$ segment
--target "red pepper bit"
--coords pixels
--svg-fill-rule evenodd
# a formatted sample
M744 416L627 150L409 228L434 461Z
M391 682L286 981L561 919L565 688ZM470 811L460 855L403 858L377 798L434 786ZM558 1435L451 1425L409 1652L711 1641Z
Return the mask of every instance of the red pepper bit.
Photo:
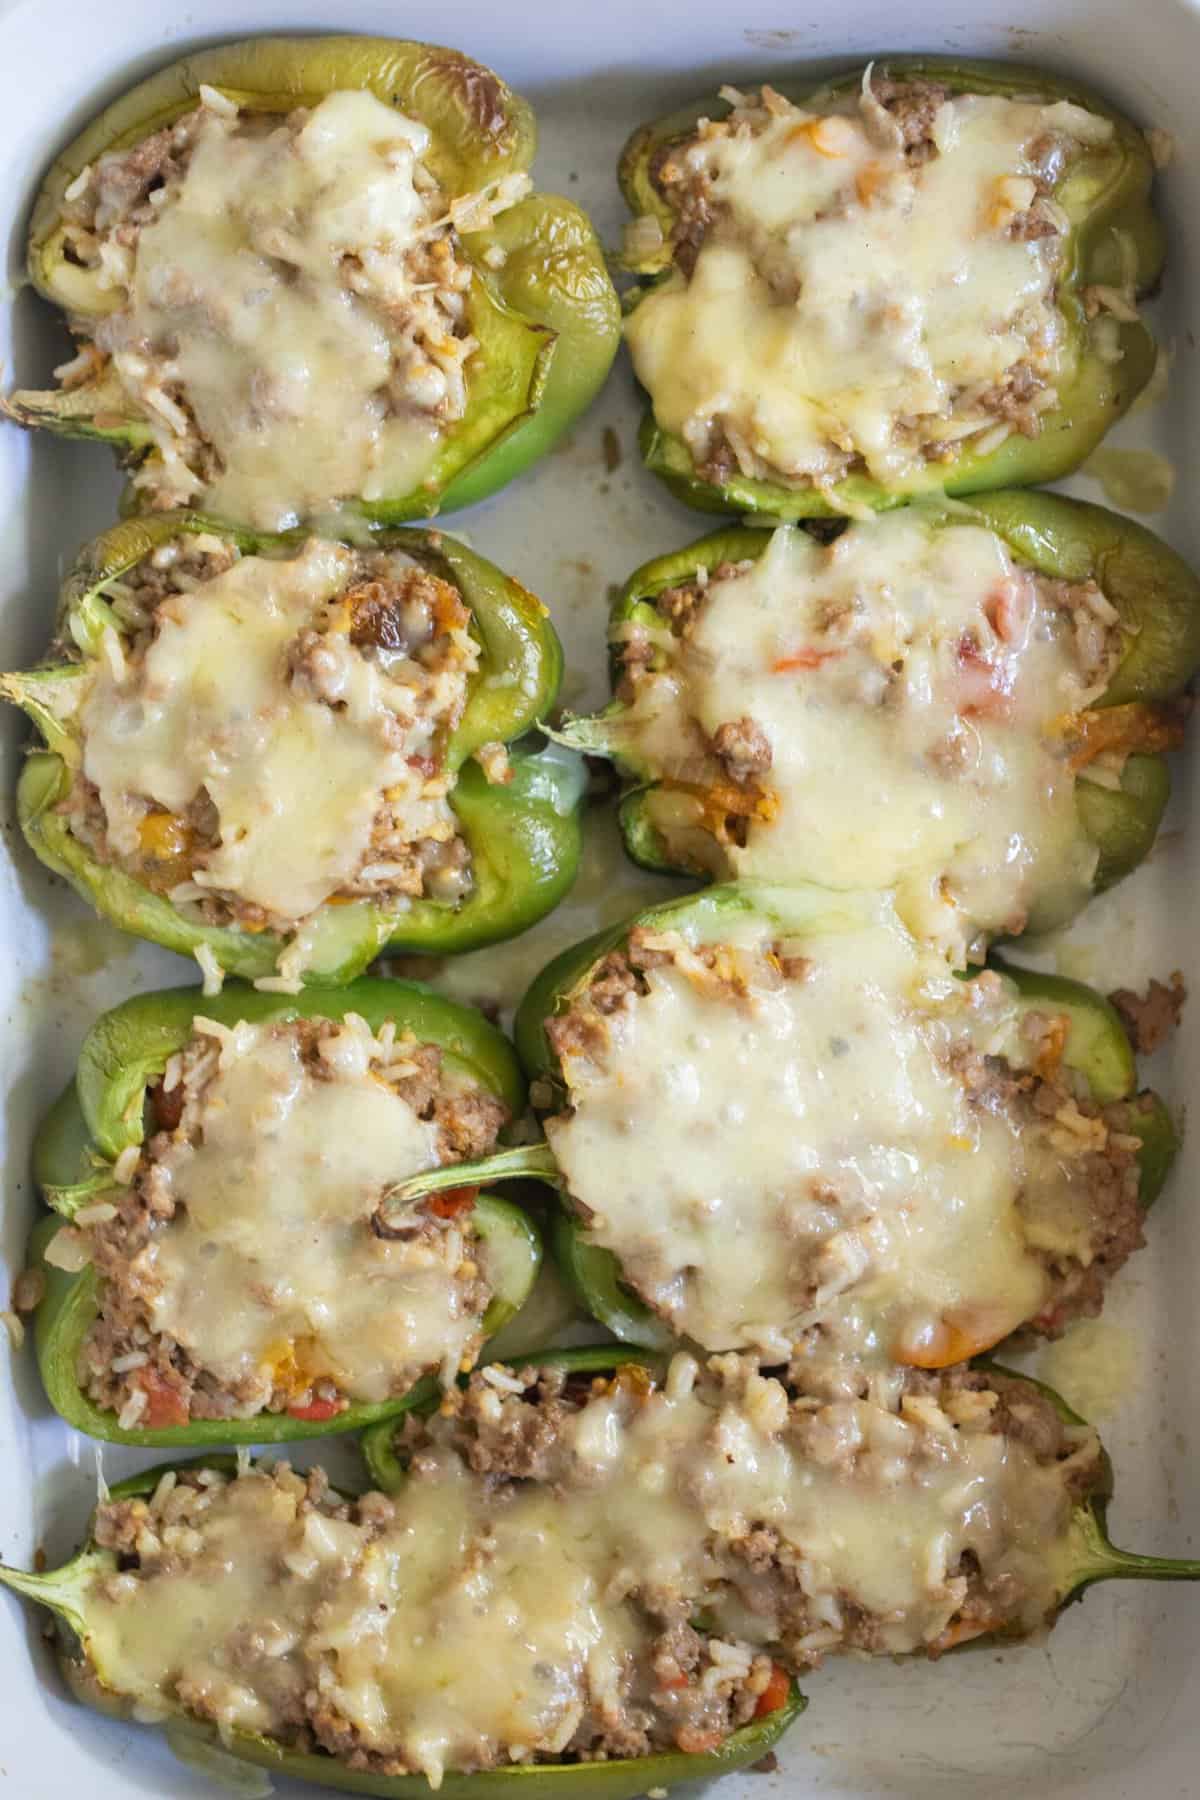
M341 1399L315 1398L305 1405L293 1404L287 1408L288 1416L302 1422L325 1422L335 1417L346 1408L346 1402Z
M478 1186L465 1186L447 1189L430 1195L425 1204L427 1211L437 1217L444 1219L454 1218L471 1209L474 1205L480 1190Z
M190 1416L188 1409L179 1391L156 1372L145 1368L138 1372L138 1383L147 1397L147 1405L138 1422L139 1426L153 1430L188 1425Z

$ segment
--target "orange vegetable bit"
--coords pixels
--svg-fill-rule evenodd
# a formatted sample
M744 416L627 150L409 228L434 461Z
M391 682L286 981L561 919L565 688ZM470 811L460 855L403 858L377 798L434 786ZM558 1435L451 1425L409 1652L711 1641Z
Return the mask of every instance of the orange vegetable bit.
M147 1405L138 1422L145 1429L153 1430L186 1425L191 1421L188 1408L178 1390L151 1369L143 1368L138 1375L138 1384L147 1397Z
M788 1673L780 1664L774 1664L767 1686L757 1700L754 1717L760 1718L770 1715L785 1705L790 1695L791 1683Z
M953 1366L992 1349L1023 1322L997 1307L981 1307L945 1315L921 1332L919 1339L896 1345L892 1351L897 1361L906 1366L930 1370Z
M315 1398L306 1404L292 1404L287 1409L288 1416L299 1421L321 1423L331 1420L345 1409L344 1403L335 1399Z
M428 1197L425 1203L425 1210L437 1217L447 1219L457 1217L473 1208L480 1190L478 1186L464 1186L443 1190Z
M138 829L139 847L146 857L156 862L168 865L172 870L181 873L186 871L194 842L194 834L183 818L168 811L155 811L147 814L140 822Z
M990 1633L996 1629L999 1622L995 1617L972 1620L961 1619L951 1624L926 1646L928 1656L934 1660L955 1647Z
M787 135L787 142L803 143L827 159L840 159L850 154L858 141L858 133L850 120L838 114L804 121L793 128Z
M772 665L772 673L786 673L804 670L816 670L826 662L838 658L846 653L841 649L822 651L810 646L802 648L775 661Z
M1085 712L1057 721L1057 728L1071 745L1069 765L1076 772L1106 752L1156 754L1178 748L1183 742L1190 701L1161 705L1153 705L1137 702Z

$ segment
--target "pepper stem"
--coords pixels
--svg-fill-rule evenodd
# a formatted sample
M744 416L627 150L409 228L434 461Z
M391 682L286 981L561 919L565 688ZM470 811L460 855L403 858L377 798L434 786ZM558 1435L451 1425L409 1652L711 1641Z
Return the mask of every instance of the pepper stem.
M570 717L557 727L552 727L544 721L539 721L538 730L554 743L590 755L609 757L616 753L622 721L620 714L610 709L597 715Z
M1108 1538L1101 1520L1092 1507L1083 1507L1077 1512L1075 1520L1075 1542L1071 1573L1070 1592L1075 1594L1095 1582L1112 1579L1200 1580L1200 1560L1158 1557L1117 1549Z
M523 1178L561 1185L561 1176L549 1144L540 1143L512 1147L476 1161L452 1164L414 1176L393 1186L383 1194L376 1214L387 1217L441 1190L468 1187L489 1188L500 1182Z
M84 1624L81 1608L82 1600L79 1578L81 1558L77 1558L60 1568L43 1574L16 1570L0 1564L0 1583L23 1597L49 1609L65 1621L78 1636L83 1636Z

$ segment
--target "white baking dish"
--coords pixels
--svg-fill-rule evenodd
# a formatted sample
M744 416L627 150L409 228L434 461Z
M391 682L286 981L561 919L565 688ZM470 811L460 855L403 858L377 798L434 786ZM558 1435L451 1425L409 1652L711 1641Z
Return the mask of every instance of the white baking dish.
M539 185L561 188L591 209L607 242L616 243L622 211L612 171L631 125L730 78L779 77L799 63L836 66L886 48L1001 56L1072 71L1104 89L1143 123L1169 127L1179 148L1161 189L1171 235L1167 295L1156 316L1175 353L1166 401L1121 426L1119 443L1154 442L1180 464L1174 510L1150 522L1198 560L1200 535L1186 448L1200 436L1200 360L1187 329L1200 289L1191 221L1200 214L1200 10L1186 0L976 0L972 6L853 0L817 19L780 0L758 0L752 9L704 0L616 0L577 10L546 0L458 0L426 9L362 0L224 0L170 8L140 0L0 0L0 209L10 285L20 284L25 214L44 162L103 102L189 45L276 30L356 30L440 39L489 62L536 101L542 126ZM779 1774L733 1778L725 1794L957 1795L1175 1799L1200 1793L1200 1595L1145 1585L1095 1591L1042 1645L955 1657L940 1665L833 1663L806 1682L812 1705L787 1742ZM1193 1136L1150 1227L1151 1244L1118 1279L1095 1342L1101 1380L1061 1377L1069 1398L1096 1407L1117 1468L1114 1536L1132 1548L1197 1555L1189 1521L1200 1521L1200 1444L1193 1379L1200 1362L1198 1136ZM603 699L606 590L645 557L698 536L705 523L669 501L633 459L637 401L623 363L599 405L547 465L455 526L546 598L568 646L568 702ZM138 988L191 979L188 964L103 928L27 854L10 820L21 723L0 719L0 809L11 854L0 857L0 925L7 954L0 969L6 1186L2 1233L8 1268L18 1270L33 1197L26 1167L32 1126L70 1069L82 1031L96 1013ZM0 1605L0 1792L23 1800L212 1794L208 1781L173 1762L156 1734L106 1724L62 1697L30 1616L5 1597ZM33 660L48 636L58 572L80 542L111 521L119 485L104 451L0 431L0 667ZM1063 969L1107 987L1180 968L1199 985L1200 830L1181 838L1192 792L1180 766L1170 827L1152 861L1049 952ZM48 1415L28 1353L0 1375L0 1558L24 1564L40 1544L55 1558L69 1550L95 1489L94 1449ZM664 890L619 860L611 827L599 821L573 901L513 948L464 959L443 977L459 995L512 999L553 950ZM59 324L27 290L0 316L0 365L28 385L44 379L63 344ZM1151 1075L1177 1105L1194 1089L1200 1064L1200 1000ZM613 425L625 456L617 471L606 470L601 432ZM110 1477L154 1458L107 1450ZM1075 480L1074 492L1100 499L1094 482Z

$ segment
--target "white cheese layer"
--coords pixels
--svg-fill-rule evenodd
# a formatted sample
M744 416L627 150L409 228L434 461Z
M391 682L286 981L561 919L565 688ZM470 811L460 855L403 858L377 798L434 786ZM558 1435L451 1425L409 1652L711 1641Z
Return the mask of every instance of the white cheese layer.
M955 1331L976 1347L991 1344L1036 1314L1050 1286L1046 1268L1031 1246L1021 1201L1037 1151L1018 1136L1003 1109L974 1105L950 1060L955 1052L1022 1056L1009 989L956 981L936 952L919 947L880 901L872 922L848 929L831 899L831 920L786 940L812 964L803 979L780 980L763 956L775 935L764 925L746 926L731 954L747 992L738 997L687 956L647 971L648 990L608 1016L608 1043L563 1057L571 1111L546 1121L546 1132L570 1194L583 1205L587 1240L615 1252L627 1280L677 1331L710 1350L751 1347L782 1360L807 1329L818 1325L856 1356L924 1361ZM1062 1173L1046 1173L1040 1198L1083 1261L1090 1259L1086 1220L1072 1198L1058 1207Z
M436 1787L445 1772L561 1754L586 1714L614 1726L645 1703L654 1628L637 1602L645 1594L658 1609L706 1612L734 1669L752 1644L780 1645L801 1664L841 1642L849 1602L878 1618L877 1650L898 1653L934 1645L962 1605L966 1584L957 1567L967 1551L1002 1597L1006 1622L1032 1630L1056 1601L1071 1511L1063 1469L1037 1463L1024 1445L987 1432L988 1400L972 1394L886 1406L863 1401L791 1410L781 1384L745 1370L691 1389L683 1364L674 1365L665 1389L633 1403L621 1390L594 1399L562 1425L562 1482L491 1485L467 1472L455 1451L435 1444L400 1490L378 1531L297 1510L302 1482L248 1474L216 1491L197 1517L164 1569L148 1551L141 1574L95 1584L88 1596L89 1651L106 1683L151 1708L183 1699L229 1726L276 1732L303 1699L360 1747L425 1773ZM758 1573L731 1549L751 1532L779 1534L791 1576ZM1094 1442L1081 1430L1077 1452L1086 1459Z
M116 374L147 412L159 452L144 479L181 502L203 492L206 509L267 529L282 529L344 498L403 497L429 473L446 421L464 411L462 364L474 343L454 336L454 320L430 299L435 282L412 276L405 260L444 226L443 201L422 163L430 131L363 90L326 95L301 125L241 119L235 111L204 109L185 172L169 181L156 217L143 226L123 282L129 296L122 316L101 328L101 342L113 348ZM188 437L188 412L219 463L211 478L201 471ZM442 277L463 272L447 257Z
M199 1142L172 1148L162 1160L177 1213L155 1231L135 1262L155 1330L168 1332L252 1410L266 1403L276 1385L301 1391L323 1378L355 1401L380 1402L404 1390L428 1368L455 1368L480 1325L479 1313L465 1306L462 1263L473 1252L456 1229L438 1233L430 1242L384 1241L372 1233L370 1218L388 1184L440 1162L438 1126L423 1120L380 1076L380 1052L367 1026L353 1016L319 1047L319 1073L303 1061L296 1032L286 1026L241 1024L221 1036L221 1063L205 1095Z
M1072 353L1053 305L1056 260L1045 239L1009 235L1012 220L1035 199L1031 146L1051 128L1085 131L1101 142L1112 126L1076 109L970 94L945 100L932 126L938 153L914 162L869 113L847 107L825 118L783 104L758 130L746 124L700 137L674 157L704 181L713 218L690 279L677 269L642 299L626 324L627 342L660 426L681 437L702 462L714 425L723 428L743 473L820 484L842 474L849 455L886 486L919 470L926 446L962 443L1007 429L979 398L1018 364L1028 364L1049 389L1071 374Z
M356 875L363 860L385 789L411 840L453 836L453 820L441 791L428 797L422 766L466 701L465 676L430 676L415 661L366 659L341 631L324 634L325 698L289 670L289 651L326 603L346 587L354 567L354 552L332 541L312 539L291 559L244 557L221 575L159 604L156 635L141 661L98 664L81 710L84 774L95 784L105 811L109 842L118 856L137 857L147 800L181 815L204 790L219 815L220 839L190 874L197 887L229 892L285 923L302 919Z
M802 877L834 888L899 886L901 910L917 932L948 936L959 957L977 931L1021 930L1034 907L1053 920L1071 915L1090 893L1098 852L1081 827L1061 720L1094 699L1076 653L1071 616L1049 600L1031 571L1014 562L1001 538L970 524L933 527L917 513L901 512L854 524L828 547L795 529L776 532L766 553L745 572L710 583L684 636L658 638L664 673L640 676L627 727L636 752L658 774L696 780L698 767L719 775L708 742L723 724L750 718L770 744L771 766L754 779L778 801L770 817L749 817L743 846L704 841L695 830L696 799L666 790L649 797L650 814L667 837L724 874L778 881Z

